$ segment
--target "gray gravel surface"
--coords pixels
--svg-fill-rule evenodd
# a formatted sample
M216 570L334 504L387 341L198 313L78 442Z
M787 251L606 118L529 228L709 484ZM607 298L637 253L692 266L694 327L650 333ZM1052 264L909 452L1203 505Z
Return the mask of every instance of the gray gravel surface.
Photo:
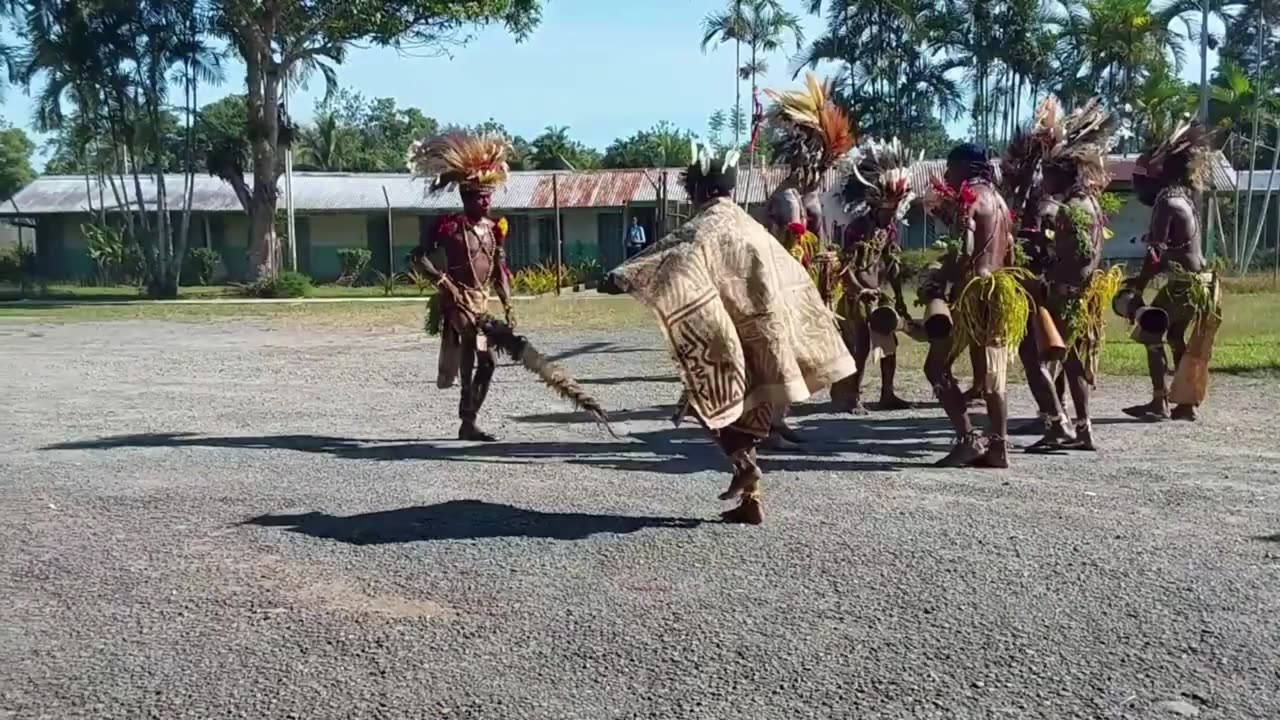
M1009 471L931 469L950 437L936 407L855 419L830 415L823 397L797 408L795 421L811 440L810 452L767 457L766 526L751 528L714 523L727 477L722 459L698 430L665 422L679 389L656 333L537 336L615 410L619 441L572 413L515 367L501 367L483 418L505 442L485 447L453 441L457 392L434 388L434 347L420 335L272 329L267 325L121 323L0 326L0 703L0 718L712 718L1280 718L1280 451L1274 424L1280 393L1274 381L1218 378L1201 423L1152 426L1122 421L1118 408L1147 394L1140 380L1108 379L1097 404L1102 452L1055 457L1015 455ZM912 368L903 371L909 397L924 402L929 394ZM1030 412L1027 396L1017 391L1015 416Z

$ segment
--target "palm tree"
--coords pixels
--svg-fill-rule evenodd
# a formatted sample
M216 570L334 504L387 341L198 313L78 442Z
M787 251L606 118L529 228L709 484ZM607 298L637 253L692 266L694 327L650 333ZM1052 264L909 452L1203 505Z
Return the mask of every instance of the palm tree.
M1070 8L1071 18L1068 24L1069 42L1076 44L1079 50L1072 57L1083 61L1074 78L1093 77L1099 90L1115 105L1131 104L1137 99L1138 90L1149 75L1171 66L1176 71L1182 67L1184 53L1180 38L1153 5L1153 0L1085 0L1082 6Z
M756 98L759 77L768 72L767 56L783 48L789 35L797 51L802 47L804 36L800 17L784 9L780 0L730 0L725 11L709 14L704 21L701 47L704 52L714 45L735 42L747 47L750 55L744 64L740 57L736 62L739 81L751 80L751 97ZM743 117L739 82L735 103L738 117ZM741 142L740 135L735 135L735 143Z
M142 249L150 295L173 298L177 293L190 223L190 199L194 173L194 145L190 127L198 82L213 76L204 23L208 9L198 0L135 0L97 5L71 0L28 0L24 33L29 42L18 75L29 87L38 79L45 81L37 96L36 123L40 130L58 130L67 122L64 102L71 105L82 123L111 148L112 166L99 168L99 178L108 180L118 208L133 210L121 213L126 226L126 235ZM172 162L173 145L169 142L175 123L170 104L171 72L183 87L188 126L181 226L174 231L164 173ZM147 198L141 182L145 174L154 186L154 200Z
M358 169L359 142L350 128L344 126L333 111L324 111L317 115L311 126L303 128L299 134L297 146L299 169L332 172L352 171Z
M913 133L924 132L934 117L955 118L963 111L963 94L954 76L961 64L958 59L938 56L946 30L931 3L924 0L897 2L890 0L845 0L828 4L826 29L796 59L798 72L826 65L834 66L835 100L849 110L863 132L897 136L908 142Z

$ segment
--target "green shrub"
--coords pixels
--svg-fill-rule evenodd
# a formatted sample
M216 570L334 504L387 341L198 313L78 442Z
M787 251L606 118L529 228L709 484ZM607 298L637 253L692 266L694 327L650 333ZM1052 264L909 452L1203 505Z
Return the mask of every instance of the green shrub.
M218 252L208 248L199 247L191 250L188 255L188 272L194 284L204 286L211 285L222 259Z
M47 280L41 277L39 271L36 252L29 246L20 246L7 249L0 249L0 283L17 285L24 294L38 287L42 293L47 289Z
M23 255L26 248L13 247L6 249L0 249L0 282L8 284L20 284L25 274L24 270Z
M141 285L145 279L146 269L142 251L137 242L125 236L119 229L94 223L86 223L79 226L86 240L87 253L95 265L97 283L102 286L113 285Z
M597 259L592 258L581 262L574 269L574 276L575 284L580 283L588 284L593 283L597 283L604 277L603 269L600 263Z
M239 293L247 297L266 298L297 298L310 296L314 289L311 279L304 274L291 271L287 271L275 276L265 276L252 283L236 286Z
M512 287L515 293L526 295L538 295L555 292L557 283L555 266L537 265L532 267L523 269L517 272L512 279Z
M417 270L412 270L404 275L412 285L416 287L420 296L425 295L428 290L434 288L434 283L424 274Z
M920 277L922 272L932 263L939 259L943 253L940 249L932 249L920 250L906 250L901 252L900 257L902 282L907 283L915 283Z
M367 269L372 259L372 252L365 248L342 248L336 251L340 265L340 275L337 281L338 284L352 286L357 285Z
M375 271L375 275L379 286L382 290L385 297L393 296L396 286L404 281L405 277L400 273L392 273L389 275L380 271Z

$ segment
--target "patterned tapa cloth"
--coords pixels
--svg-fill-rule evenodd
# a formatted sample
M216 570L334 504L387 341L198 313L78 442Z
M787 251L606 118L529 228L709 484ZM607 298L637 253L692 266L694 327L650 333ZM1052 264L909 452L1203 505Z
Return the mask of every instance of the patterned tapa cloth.
M770 424L786 407L854 373L855 365L838 332L833 313L825 307L807 271L763 227L732 201L722 198L710 202L689 223L613 271L621 287L656 313L689 394L690 404L711 431L731 425L760 436L767 435Z
M437 387L444 390L453 386L459 375L463 351L466 343L474 343L474 350L482 352L487 349L486 338L478 332L476 322L479 316L487 312L489 293L487 288L481 289L460 287L462 296L460 303L455 303L449 295L442 298L443 324L441 335L441 349L438 362Z

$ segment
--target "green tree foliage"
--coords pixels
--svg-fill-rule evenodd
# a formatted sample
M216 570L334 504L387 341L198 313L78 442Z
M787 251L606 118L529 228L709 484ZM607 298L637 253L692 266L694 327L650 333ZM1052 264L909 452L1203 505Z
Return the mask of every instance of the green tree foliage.
M530 143L526 164L529 169L554 170L567 169L587 170L600 168L602 159L600 153L569 137L569 128L562 126L549 126Z
M684 167L691 162L690 152L691 142L696 136L692 132L677 130L672 124L663 121L648 130L640 131L627 138L615 140L605 151L603 159L603 167L610 168Z
M223 155L210 155L209 170L235 186L251 222L251 262L266 275L278 271L279 255L274 221L279 191L277 179L281 147L291 144L294 135L281 106L281 81L301 81L318 72L330 91L336 89L336 66L342 63L351 44L365 41L376 45L436 49L467 40L466 28L502 23L518 40L530 33L541 18L541 0L215 0L211 6L218 34L225 38L245 65L247 120L242 148L225 147ZM247 152L251 160L248 172L234 162Z
M190 226L189 200L193 187L195 145L194 122L199 86L218 80L218 58L207 45L209 8L202 0L27 0L16 3L23 19L22 35L28 43L15 75L30 88L37 82L35 122L38 130L66 132L65 155L97 173L100 189L109 178L113 205L132 208L138 212L124 214L124 242L140 248L145 268L144 284L151 296L176 297ZM168 186L164 173L176 164L185 165L184 181L177 187ZM99 190L98 213L107 205L106 190Z
M406 172L405 151L413 141L438 132L438 121L425 115L418 108L399 108L392 98L365 99L361 94L342 89L318 103L313 122L300 128L298 140L295 144L295 168L302 170L365 172Z
M36 147L23 130L16 128L0 127L0 200L8 199L23 187L34 179L35 173L31 163L31 159Z

